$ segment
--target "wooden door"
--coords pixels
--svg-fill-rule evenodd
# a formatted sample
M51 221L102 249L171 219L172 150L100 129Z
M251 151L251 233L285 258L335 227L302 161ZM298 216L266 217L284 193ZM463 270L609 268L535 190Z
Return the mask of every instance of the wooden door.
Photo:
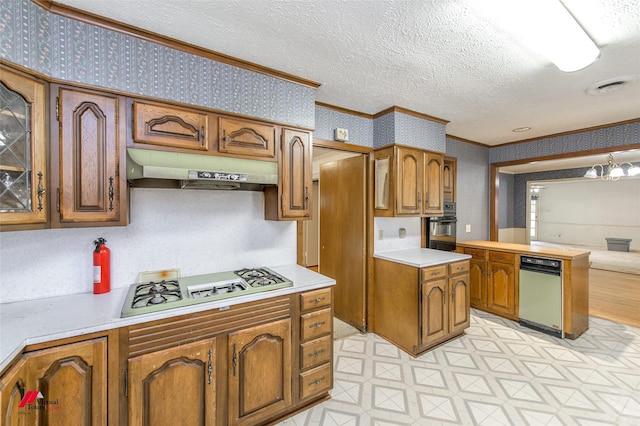
M488 265L487 291L487 309L493 312L509 316L515 315L515 266L508 264L489 262Z
M59 89L59 114L58 119L60 124L59 155L59 198L58 207L60 223L97 223L112 222L125 225L125 214L122 210L121 202L124 197L124 175L121 180L120 172L124 165L124 138L120 126L124 123L123 102L115 96L64 88Z
M281 177L281 200L281 219L303 219L310 218L311 212L311 198L312 172L311 149L310 132L284 128L282 132L281 161L280 165Z
M128 426L170 426L178 424L186 426L215 425L216 413L215 338L211 338L179 346L146 354L128 360Z
M0 224L3 230L15 230L20 228L5 228L6 225L31 225L38 224L41 229L47 222L48 173L46 165L47 152L45 88L44 84L5 68L0 68L1 83L0 102L0 127L5 138L0 148Z
M292 350L291 343L291 319L285 319L279 321L249 328L230 334L228 340L228 419L230 425L255 425L284 410L292 404L291 361Z
M470 261L470 277L469 281L470 287L470 303L473 308L486 309L487 299L487 273L486 261L471 258Z
M275 159L275 144L276 126L269 124L229 117L219 117L219 143L218 150L222 152L253 157L258 157L262 159Z
M71 344L25 354L27 361L29 390L36 390L42 393L42 404L47 406L47 409L36 409L37 425L79 425L94 426L107 424L107 345L106 338L97 338L89 341ZM41 404L39 400L34 404Z
M447 282L446 278L427 282L421 284L421 345L427 346L445 338L449 331L449 318L447 298Z
M434 215L434 214L443 215L443 154L424 153L424 206L423 213Z
M396 204L397 202L396 214L400 215L407 214L420 214L422 210L423 176L423 152L419 150L400 147L397 148L396 167L397 172L396 181Z
M204 112L171 106L151 104L140 102L133 102L133 136L134 142L155 145L208 151L208 115Z
M360 155L320 165L320 255L319 272L336 280L334 291L334 315L341 320L363 331L366 329L366 222L367 178L366 171L367 155Z
M38 390L32 389L28 383L26 358L23 355L13 367L4 374L0 380L0 424L8 426L30 426L36 424L36 410L30 410L26 403L29 399L29 392L34 392ZM23 403L23 397L26 402Z
M470 310L469 293L470 289L469 280L469 274L463 274L448 278L448 285L450 296L448 309L449 315L449 332L453 334L461 332L470 326Z

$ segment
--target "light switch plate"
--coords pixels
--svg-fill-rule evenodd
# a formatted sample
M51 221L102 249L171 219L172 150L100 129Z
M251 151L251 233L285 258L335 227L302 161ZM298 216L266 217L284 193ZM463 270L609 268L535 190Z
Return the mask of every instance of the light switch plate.
M471 232L471 226L472 225L468 224L467 223L465 231L468 233Z
M334 140L337 141L343 142L347 142L349 138L348 133L348 129L344 128L335 128L334 133Z

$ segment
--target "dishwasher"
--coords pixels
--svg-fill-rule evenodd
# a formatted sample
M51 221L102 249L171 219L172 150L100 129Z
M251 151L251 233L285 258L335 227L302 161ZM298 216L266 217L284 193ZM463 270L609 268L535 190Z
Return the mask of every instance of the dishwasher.
M533 256L521 255L520 260L519 285L519 322L523 326L537 330L556 337L564 338L563 323L563 295L562 272L562 260Z

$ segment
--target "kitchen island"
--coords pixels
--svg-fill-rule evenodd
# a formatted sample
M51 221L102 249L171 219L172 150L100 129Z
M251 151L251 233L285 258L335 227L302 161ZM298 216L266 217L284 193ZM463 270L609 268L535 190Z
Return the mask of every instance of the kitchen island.
M290 287L121 318L121 310L128 288L117 288L101 296L87 293L4 304L0 305L0 354L1 358L0 395L2 418L33 423L36 415L44 415L51 424L108 424L164 424L177 416L185 422L221 425L260 424L272 422L327 399L332 385L332 290L335 280L296 265L270 268L294 282ZM20 405L24 390L42 390L51 410L28 410ZM37 403L34 396L28 403L36 407ZM177 390L174 384L179 378L181 385ZM74 395L82 395L80 403Z
M410 354L415 356L462 334L469 325L470 306L469 301L469 255L422 248L411 249L378 253L374 254L374 322L373 331Z
M470 268L470 301L472 307L499 315L516 321L520 320L519 303L520 284L519 280L520 264L520 255L529 255L558 260L562 263L562 330L566 338L575 339L588 329L589 271L589 252L580 250L478 240L457 243L457 252L472 256Z

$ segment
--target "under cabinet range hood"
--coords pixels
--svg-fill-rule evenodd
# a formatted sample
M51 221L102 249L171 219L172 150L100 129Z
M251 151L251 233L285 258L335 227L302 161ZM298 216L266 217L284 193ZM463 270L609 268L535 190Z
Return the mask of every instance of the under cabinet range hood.
M149 187L193 189L220 189L263 190L265 186L278 184L278 162L242 159L227 157L169 152L131 148L127 148L127 180L135 187Z

